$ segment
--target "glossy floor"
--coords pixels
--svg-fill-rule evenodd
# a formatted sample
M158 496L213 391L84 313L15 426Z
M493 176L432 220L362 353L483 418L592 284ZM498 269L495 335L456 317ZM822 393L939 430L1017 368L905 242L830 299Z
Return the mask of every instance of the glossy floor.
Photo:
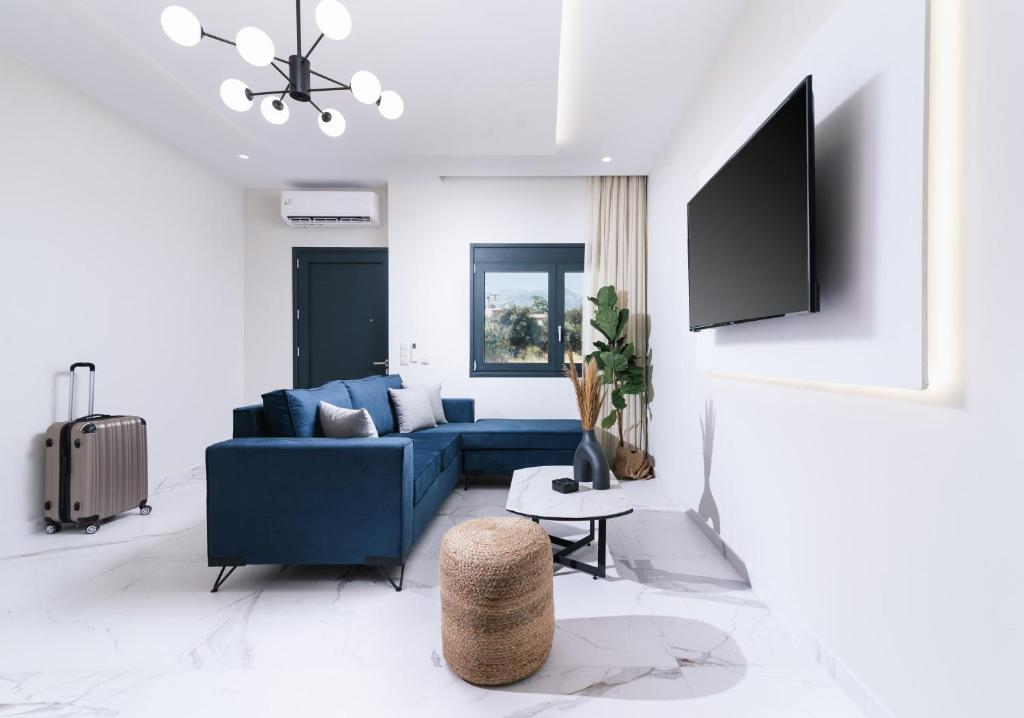
M556 633L550 660L536 676L509 687L485 690L460 681L444 665L439 633L438 549L443 532L458 522L480 515L503 515L508 483L487 482L454 492L418 544L407 566L404 591L396 594L379 574L361 567L247 567L239 569L218 594L208 593L215 571L205 566L204 481L199 473L163 483L150 498L155 510L148 518L129 513L105 525L95 537L68 530L54 536L36 534L6 541L0 552L0 715L91 716L554 716L765 716L846 718L860 715L823 669L800 651L781 623L683 513L662 510L657 481L627 485L639 510L609 523L610 577L601 581L563 568L555 575ZM578 527L546 524L552 533L572 536Z

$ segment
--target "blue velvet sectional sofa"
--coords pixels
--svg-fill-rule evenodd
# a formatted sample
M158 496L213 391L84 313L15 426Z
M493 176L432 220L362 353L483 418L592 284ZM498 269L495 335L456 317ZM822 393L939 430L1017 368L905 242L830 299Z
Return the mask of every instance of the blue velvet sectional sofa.
M533 465L570 465L582 434L579 420L475 420L473 399L442 399L447 424L410 433L396 433L397 425L386 389L403 385L399 374L330 382L316 389L280 390L263 395L264 403L235 409L233 439L210 446L206 451L208 564L221 569L213 588L215 592L237 566L252 564L352 564L402 568L397 582L387 577L399 591L405 560L420 535L459 480L475 474L502 475ZM376 439L324 439L316 412L320 400L339 406L368 409L381 437Z

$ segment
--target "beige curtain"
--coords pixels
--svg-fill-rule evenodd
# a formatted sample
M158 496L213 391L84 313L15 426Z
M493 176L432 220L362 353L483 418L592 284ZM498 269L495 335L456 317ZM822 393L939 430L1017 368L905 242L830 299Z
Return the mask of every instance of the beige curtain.
M641 364L650 372L648 343L649 331L649 318L647 310L647 178L641 176L591 177L593 217L591 241L587 245L587 264L590 281L590 296L594 296L599 288L611 284L617 288L620 306L630 309L630 320L627 327L628 339L634 343ZM639 459L647 460L649 411L647 397L628 397L623 419L625 447L627 451L640 454ZM614 431L602 433L602 442L613 461L618 438ZM585 316L585 344L591 352L596 332L589 324L589 316Z

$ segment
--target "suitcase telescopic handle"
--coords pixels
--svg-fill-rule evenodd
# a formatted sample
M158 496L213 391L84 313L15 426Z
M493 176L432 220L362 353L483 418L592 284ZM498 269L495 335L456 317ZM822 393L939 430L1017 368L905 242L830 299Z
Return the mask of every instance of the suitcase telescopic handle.
M88 368L90 372L89 399L89 415L94 415L95 364L90 362L76 362L70 365L70 372L71 378L70 382L68 420L70 421L74 420L75 394L75 379L76 369L81 368Z

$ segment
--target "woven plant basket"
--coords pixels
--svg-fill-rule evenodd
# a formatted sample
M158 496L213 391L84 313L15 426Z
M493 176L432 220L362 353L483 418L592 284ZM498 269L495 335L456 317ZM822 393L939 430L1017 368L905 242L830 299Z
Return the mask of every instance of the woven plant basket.
M478 518L460 524L447 531L441 543L440 572L443 654L450 668L467 682L479 685L503 685L526 678L542 667L550 652L554 634L553 579L551 545L548 536L539 525L523 518Z

